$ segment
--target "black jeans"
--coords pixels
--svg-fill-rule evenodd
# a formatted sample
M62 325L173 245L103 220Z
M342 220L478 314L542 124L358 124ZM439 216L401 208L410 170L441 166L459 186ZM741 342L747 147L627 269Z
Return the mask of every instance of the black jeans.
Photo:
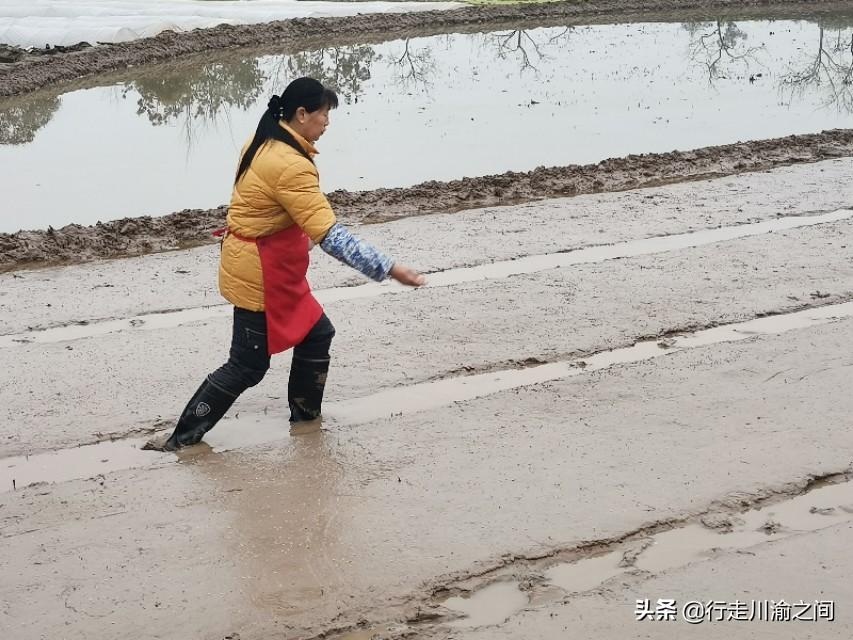
M236 397L243 393L247 388L257 385L264 377L270 366L270 357L268 353L266 319L264 312L253 312L235 306L233 323L232 342L228 361L207 377L210 383L224 392ZM293 349L293 357L311 360L328 360L330 346L336 330L324 313L302 342Z

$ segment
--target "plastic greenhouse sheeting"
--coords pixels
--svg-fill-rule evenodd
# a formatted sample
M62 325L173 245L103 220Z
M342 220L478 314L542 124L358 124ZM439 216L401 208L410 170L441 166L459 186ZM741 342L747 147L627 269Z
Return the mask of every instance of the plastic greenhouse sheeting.
M43 47L47 45L71 45L83 41L91 43L118 42L153 36L165 30L183 31L223 24L250 24L297 17L347 16L371 13L388 13L452 8L461 5L449 2L386 2L382 1L340 2L288 0L3 0L0 4L0 42L23 47Z

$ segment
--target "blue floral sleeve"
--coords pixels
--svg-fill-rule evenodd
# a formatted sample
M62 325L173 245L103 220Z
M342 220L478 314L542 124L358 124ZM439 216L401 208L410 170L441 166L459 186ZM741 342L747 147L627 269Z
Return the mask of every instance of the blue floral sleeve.
M373 280L380 281L387 279L394 262L390 258L368 243L355 236L343 225L336 223L330 229L320 246L325 252L347 265L355 269Z

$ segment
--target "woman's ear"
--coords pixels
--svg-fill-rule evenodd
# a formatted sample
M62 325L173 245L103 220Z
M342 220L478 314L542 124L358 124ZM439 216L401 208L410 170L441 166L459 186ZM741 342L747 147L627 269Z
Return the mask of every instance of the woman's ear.
M305 119L307 115L307 110L303 107L299 107L296 112L296 114L297 118L300 123L304 123Z

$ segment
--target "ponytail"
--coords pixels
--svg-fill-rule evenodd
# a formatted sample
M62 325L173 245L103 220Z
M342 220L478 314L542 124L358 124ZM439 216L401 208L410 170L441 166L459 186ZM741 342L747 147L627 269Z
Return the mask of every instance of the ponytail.
M248 169L260 148L271 139L281 141L290 146L312 162L311 157L297 141L292 134L280 125L280 121L290 121L300 107L311 113L326 107L332 109L338 107L338 97L334 91L325 87L318 81L311 78L299 78L289 84L281 96L274 95L269 102L265 111L258 124L254 137L242 157L235 178L235 185Z

